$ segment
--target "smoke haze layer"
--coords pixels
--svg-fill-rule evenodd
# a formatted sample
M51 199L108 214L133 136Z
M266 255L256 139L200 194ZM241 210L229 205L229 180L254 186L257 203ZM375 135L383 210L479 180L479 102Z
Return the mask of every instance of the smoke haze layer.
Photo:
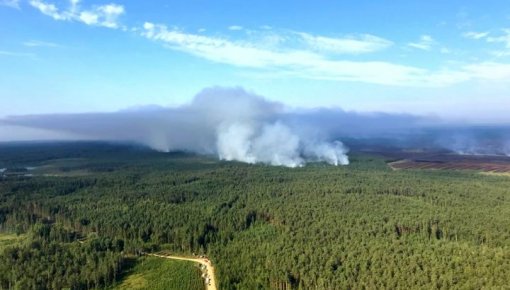
M334 165L345 165L349 163L348 150L342 141L347 141L353 147L353 138L357 140L354 144L370 145L376 150L382 146L403 148L443 149L462 154L485 154L510 155L510 126L494 127L470 126L455 124L449 124L442 120L405 114L347 112L337 108L294 109L277 102L270 101L240 88L227 88L215 87L202 90L189 104L171 108L149 106L108 113L60 114L13 116L0 120L0 141L33 139L127 141L143 144L160 151L182 151L217 155L219 159L293 167L302 166L310 161L322 161Z
M261 163L291 167L303 166L308 160L323 161L335 165L348 165L347 148L338 140L334 140L329 132L315 125L307 130L297 128L298 124L282 104L266 100L259 96L247 92L240 88L208 88L199 93L190 104L175 108L147 107L110 113L64 114L20 116L10 117L1 121L4 126L20 126L32 129L45 130L70 136L75 139L121 141L133 141L147 145L154 149L165 152L180 150L206 154L216 154L221 160L233 160L250 163Z

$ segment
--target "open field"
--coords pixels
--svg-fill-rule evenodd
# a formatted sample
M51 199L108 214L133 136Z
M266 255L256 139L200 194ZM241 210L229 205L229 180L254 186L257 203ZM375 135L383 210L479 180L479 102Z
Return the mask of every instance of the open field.
M211 260L204 256L182 256L174 255L166 251L161 252L148 254L151 256L169 259L175 260L186 261L190 261L200 265L200 268L202 273L201 277L204 279L206 290L217 290L216 284L216 278L214 266L213 266Z
M502 172L504 173L498 172L480 172L481 175L492 176L509 177L510 177L510 172Z
M13 233L0 233L0 253L7 247L12 246L18 244L22 242L26 239L26 235L17 235Z
M510 162L506 163L501 163L487 162L483 160L472 160L458 161L444 161L422 160L402 160L394 162L389 163L389 166L394 169L430 169L453 170L475 170L487 172L500 173L510 173Z
M115 290L127 290L136 289L159 290L180 290L184 289L195 290L205 290L204 284L198 264L191 262L174 260L150 256L139 258L134 267L127 272L117 286L110 289Z
M448 153L435 153L417 152L378 152L374 154L388 159L388 164L391 168L396 170L401 169L429 169L452 170L471 170L498 173L510 173L510 157L504 156L482 155L463 155Z

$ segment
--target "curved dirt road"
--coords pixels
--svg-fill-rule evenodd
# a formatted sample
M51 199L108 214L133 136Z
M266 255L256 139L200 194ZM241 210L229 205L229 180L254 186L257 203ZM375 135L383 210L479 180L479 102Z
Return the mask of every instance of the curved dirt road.
M217 290L216 284L216 280L214 268L210 260L203 258L192 258L177 256L170 255L156 254L149 254L147 255L158 257L177 260L192 261L206 266L208 277L209 275L210 281L210 285L206 284L206 290Z

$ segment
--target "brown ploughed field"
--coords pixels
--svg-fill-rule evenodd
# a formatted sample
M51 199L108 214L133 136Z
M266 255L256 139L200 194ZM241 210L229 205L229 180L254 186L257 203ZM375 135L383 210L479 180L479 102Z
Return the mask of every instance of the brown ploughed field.
M396 170L403 169L431 169L454 170L473 170L497 173L510 173L510 157L504 156L472 155L446 154L392 154L392 158L397 161L387 163L391 168Z
M510 173L510 163L506 164L498 164L483 162L468 161L462 162L446 161L448 162L426 161L402 160L395 162L389 163L389 166L394 169L437 169L460 170L477 170L490 172L503 173Z

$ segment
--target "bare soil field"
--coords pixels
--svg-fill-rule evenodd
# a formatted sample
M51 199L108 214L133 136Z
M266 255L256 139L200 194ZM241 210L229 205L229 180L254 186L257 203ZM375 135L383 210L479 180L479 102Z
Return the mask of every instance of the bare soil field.
M504 173L510 173L510 163L506 164L497 164L488 162L464 161L460 162L452 161L426 161L404 160L393 162L389 163L389 166L394 169L434 169L457 170L478 170L487 172Z
M382 154L389 159L388 165L393 169L397 170L402 169L430 169L453 170L472 170L495 173L510 173L510 157L504 156L480 155L467 155L440 153L435 153L431 154L425 153L395 152L391 153L385 152Z

